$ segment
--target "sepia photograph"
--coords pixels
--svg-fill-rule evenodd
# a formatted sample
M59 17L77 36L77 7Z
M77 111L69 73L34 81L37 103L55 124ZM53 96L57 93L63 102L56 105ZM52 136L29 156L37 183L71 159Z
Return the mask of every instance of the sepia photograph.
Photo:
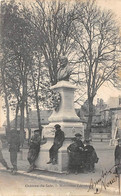
M0 196L93 196L97 195L102 196L121 196L121 0L0 0Z

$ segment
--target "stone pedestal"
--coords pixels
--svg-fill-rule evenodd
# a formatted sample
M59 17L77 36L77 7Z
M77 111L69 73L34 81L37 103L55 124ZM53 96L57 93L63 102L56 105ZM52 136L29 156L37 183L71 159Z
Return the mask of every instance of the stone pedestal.
M56 172L60 172L58 173L65 172L67 169L68 163L68 159L67 148L71 142L71 138L74 137L75 133L82 133L80 134L84 135L84 129L81 123L79 118L76 114L74 107L74 90L77 88L69 82L67 81L61 81L56 84L57 85L52 86L52 89L60 93L61 97L60 107L59 107L58 111L55 111L55 109L49 119L49 125L48 125L44 128L43 133L44 137L47 138L47 143L41 146L40 153L38 158L36 162L37 167L42 170L46 170ZM61 129L64 131L65 135L65 140L62 147L59 149L58 154L58 165L46 164L48 162L49 158L49 150L53 143L53 139L55 134L54 131L54 126L55 124L59 124L61 125Z

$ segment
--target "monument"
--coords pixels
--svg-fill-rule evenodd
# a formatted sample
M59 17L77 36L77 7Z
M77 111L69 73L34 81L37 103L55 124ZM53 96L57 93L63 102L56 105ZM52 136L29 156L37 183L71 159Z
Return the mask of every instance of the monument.
M111 139L109 144L113 146L113 145L116 146L117 144L117 139L121 138L121 108L119 108L113 111L112 120L112 127L111 134L112 132L111 137Z
M65 172L67 169L68 163L68 159L67 148L71 142L71 138L77 133L82 133L80 134L84 135L84 130L79 118L76 113L74 107L74 92L76 88L75 85L71 84L68 80L60 80L60 78L56 85L52 86L51 89L59 93L61 98L60 104L58 110L54 109L52 114L49 119L49 124L44 128L43 133L44 137L47 138L47 143L41 146L40 153L36 163L37 167L38 168L42 170L52 171L55 172L60 172L58 173ZM54 136L54 129L53 129L55 124L57 124L61 125L62 132L63 130L65 134L65 140L62 147L59 149L58 154L58 162L56 165L50 164L48 165L47 163L49 159L49 150L52 145Z

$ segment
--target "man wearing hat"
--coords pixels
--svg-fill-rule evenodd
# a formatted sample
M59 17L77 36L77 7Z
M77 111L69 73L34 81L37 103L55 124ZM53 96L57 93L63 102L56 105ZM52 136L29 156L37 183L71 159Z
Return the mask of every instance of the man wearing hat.
M31 139L29 146L28 158L27 156L27 158L30 164L30 167L27 172L31 172L35 169L36 165L35 167L35 162L37 158L40 151L40 145L41 141L40 132L39 130L35 130L34 133L34 134Z
M115 166L116 173L121 173L121 138L120 137L117 141L118 143L117 147L116 145L114 156L115 156L115 162L116 168Z
M20 143L20 138L18 133L17 130L13 129L10 131L10 142L9 143L10 147L9 145L10 156L10 160L13 167L12 172L13 175L16 174L17 170L17 152L19 151Z
M84 149L84 145L81 139L82 139L82 135L80 133L76 133L75 135L77 142L78 148L79 146L81 150L81 147L83 151Z
M77 143L77 138L75 137L71 139L72 141L72 142L67 148L68 156L69 158L68 163L68 167L67 174L69 174L71 172L75 172L73 173L78 174L79 171L81 166L80 157L80 150Z
M47 164L53 163L51 164L57 164L57 158L58 150L63 144L65 138L64 133L61 129L61 126L58 124L57 123L54 127L55 129L55 133L54 142L52 146L49 151L49 155L50 159L48 163L47 161Z

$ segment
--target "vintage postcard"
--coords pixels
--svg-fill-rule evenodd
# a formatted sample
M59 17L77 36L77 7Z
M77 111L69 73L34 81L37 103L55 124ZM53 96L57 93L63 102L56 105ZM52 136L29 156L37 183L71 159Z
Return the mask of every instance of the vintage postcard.
M121 10L121 0L0 0L0 196L91 196L95 195L104 196L114 195L116 196L121 195Z

